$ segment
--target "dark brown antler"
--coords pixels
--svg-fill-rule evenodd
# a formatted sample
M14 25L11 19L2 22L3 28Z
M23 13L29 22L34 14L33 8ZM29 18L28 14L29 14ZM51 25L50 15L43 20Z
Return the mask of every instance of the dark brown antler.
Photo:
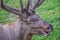
M24 13L24 9L22 0L18 0L20 1L20 17L25 18L26 17L26 13Z
M34 0L31 0L31 3L29 11L30 10L35 11L36 8L40 6L43 2L45 0L37 0L36 4L34 4Z
M42 4L44 0L38 0L34 7L33 6L34 9L38 7Z
M26 6L25 7L26 11L28 11L31 0L27 0Z
M3 0L0 0L0 7L3 8L3 9L8 11L9 12L13 13L17 15L19 15L19 10L15 9L12 8L3 4Z
M20 12L23 13L24 9L23 10L23 5L22 0L20 0Z

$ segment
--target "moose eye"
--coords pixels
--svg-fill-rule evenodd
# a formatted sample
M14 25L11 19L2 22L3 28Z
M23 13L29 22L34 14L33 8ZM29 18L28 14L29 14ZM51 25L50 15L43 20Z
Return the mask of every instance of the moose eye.
M28 23L35 23L39 21L40 20L36 15L32 15L27 18L28 19Z
M36 22L39 20L35 18L29 21Z
M28 21L31 23L32 23L36 22L33 20Z
M35 19L32 19L28 21L30 22L28 23L33 23L33 24L39 20Z

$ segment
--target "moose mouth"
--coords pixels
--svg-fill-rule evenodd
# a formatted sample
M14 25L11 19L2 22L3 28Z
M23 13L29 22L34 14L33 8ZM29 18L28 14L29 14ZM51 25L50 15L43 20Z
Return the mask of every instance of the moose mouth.
M42 35L46 37L49 35L49 32L41 32Z
M45 32L43 35L46 37L49 36L49 32Z

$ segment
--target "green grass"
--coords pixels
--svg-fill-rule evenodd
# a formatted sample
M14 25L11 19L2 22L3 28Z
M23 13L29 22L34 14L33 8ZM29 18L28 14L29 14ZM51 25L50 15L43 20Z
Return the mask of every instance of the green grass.
M47 22L52 24L54 28L54 31L50 33L51 34L47 37L43 37L42 35L34 35L32 38L32 40L60 40L60 0L45 0L43 4L38 8L37 8L36 12L43 20L47 21ZM5 11L0 8L0 22L3 23L7 23L12 21L13 19L11 18L16 18L10 14L7 14L9 13ZM18 10L19 4L19 0L4 0L4 4L6 4L10 6L10 7L17 8ZM23 1L24 3L25 5L25 0Z

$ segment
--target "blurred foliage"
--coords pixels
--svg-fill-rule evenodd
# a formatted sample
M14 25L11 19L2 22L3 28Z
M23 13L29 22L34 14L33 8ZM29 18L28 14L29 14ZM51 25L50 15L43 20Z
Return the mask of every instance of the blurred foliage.
M51 34L47 37L43 37L42 35L33 35L32 40L60 40L60 0L44 0L44 2L41 6L40 4L40 8L39 6L36 11L37 15L39 15L41 19L46 20L44 21L48 21L47 22L52 24L54 28L54 31L50 33ZM8 23L14 21L15 17L15 16L11 14L13 13L10 13L0 8L0 23ZM19 0L4 0L4 4L5 4L11 7L16 8L18 9L19 7ZM23 1L24 3L24 5L26 1L25 0Z

